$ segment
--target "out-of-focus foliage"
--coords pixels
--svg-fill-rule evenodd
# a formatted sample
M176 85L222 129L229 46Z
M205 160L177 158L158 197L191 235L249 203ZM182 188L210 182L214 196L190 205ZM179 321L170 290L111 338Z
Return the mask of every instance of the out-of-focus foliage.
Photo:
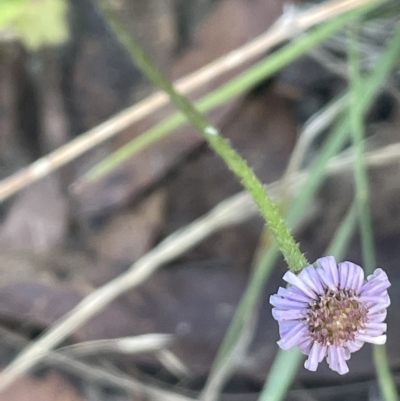
M57 44L66 40L68 35L66 20L66 16L67 6L65 0L0 0L0 35L7 37L17 37L30 50L34 50L41 46L48 44Z

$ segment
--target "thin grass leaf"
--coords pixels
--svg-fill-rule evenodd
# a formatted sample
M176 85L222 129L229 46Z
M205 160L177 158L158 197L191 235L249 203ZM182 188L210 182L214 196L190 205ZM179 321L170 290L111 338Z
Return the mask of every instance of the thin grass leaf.
M345 116L338 125L335 132L328 140L331 144L322 148L315 160L310 167L310 177L302 190L302 194L297 198L294 206L289 213L287 217L288 224L292 225L292 219L295 219L297 215L301 214L309 200L315 192L316 188L324 177L319 170L325 168L326 164L326 160L333 156L344 144L348 133L351 129L349 119ZM362 95L357 100L358 107L365 113L370 108L375 97L389 73L398 62L400 55L400 25L396 30L392 38L379 58L375 66L369 76L363 80L360 84Z
M223 340L214 363L213 370L219 369L225 362L234 348L237 340L240 336L241 331L249 318L254 313L254 309L260 298L260 296L265 285L272 272L279 255L279 248L273 243L263 255L260 261L255 268L244 293L236 310L227 332Z
M341 260L345 255L344 251L348 242L349 242L354 231L358 217L357 203L353 199L353 201L345 217L342 221L340 227L336 232L326 251L326 255L333 255L337 260Z
M295 376L303 358L302 354L297 347L296 347L286 351L279 350L269 372L266 383L258 399L260 401L275 401L282 400L287 392Z
M360 63L357 39L357 35L353 28L349 33L349 67L351 107L349 111L353 144L355 149L354 154L354 161L355 197L359 213L361 243L363 264L365 269L368 274L372 273L376 266L375 244L374 244L372 220L370 211L368 174L365 161L364 152L365 154L364 143L365 132L364 125L364 112L366 111L359 107L359 100L363 95L362 81L360 71ZM385 401L396 401L399 399L396 388L396 385L387 359L385 346L375 346L373 354L375 367L377 372L379 386ZM398 31L400 34L400 26Z
M354 34L350 34L349 43L349 71L350 97L349 118L351 125L352 140L354 149L354 168L355 190L355 197L358 205L360 225L361 241L363 264L364 268L368 274L372 273L376 265L375 249L370 211L369 198L369 190L368 175L364 158L365 149L364 142L365 133L364 124L364 116L365 110L359 106L359 100L363 95L363 91L360 70L360 62L359 53L357 49L357 41Z
M282 193L284 195L290 182L291 177L300 170L307 152L316 138L328 129L348 104L348 96L344 95L340 95L331 101L316 113L306 122L302 128L295 146L292 152L288 165L282 178Z
M388 362L387 356L386 345L373 345L373 358L375 366L377 371L379 386L385 401L398 401L399 397L393 375Z
M340 149L345 143L350 127L349 118L343 118L326 141L315 160L309 168L310 174L300 194L293 202L286 219L292 228L325 177L325 168L328 162ZM261 291L270 273L271 264L274 260L274 253L271 248L265 255L267 263L257 268L250 280L218 354L215 365L222 364L225 357L233 347L235 339L239 334L246 317L253 312L253 308L260 296ZM382 83L398 60L400 56L400 27L382 53L375 67L368 77L362 83L363 97L358 100L359 105L365 112L370 106ZM346 243L345 237L350 234L355 212L351 208L341 228L343 232L336 235L328 248L329 254L335 255L341 260L340 250ZM281 385L282 389L280 393L283 396L292 379L290 373L292 365L288 364L287 368L288 376L284 378L281 374ZM272 397L275 392L266 389L277 384L267 380L265 392ZM292 363L298 365L296 353L292 353Z
M173 335L165 334L151 333L153 334L147 334L135 336L110 339L90 340L59 348L56 352L69 355L79 356L79 357L96 354L107 353L117 353L134 354L159 351L169 345L173 339Z

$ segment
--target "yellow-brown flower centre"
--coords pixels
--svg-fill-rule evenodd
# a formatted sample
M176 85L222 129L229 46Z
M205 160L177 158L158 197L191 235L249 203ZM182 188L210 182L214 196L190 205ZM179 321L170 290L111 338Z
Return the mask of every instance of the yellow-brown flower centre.
M367 311L366 307L357 297L352 290L342 290L335 292L329 290L312 303L308 309L306 318L309 326L309 330L314 341L322 345L340 345L347 341L354 340L355 335L359 330L363 328L366 321Z

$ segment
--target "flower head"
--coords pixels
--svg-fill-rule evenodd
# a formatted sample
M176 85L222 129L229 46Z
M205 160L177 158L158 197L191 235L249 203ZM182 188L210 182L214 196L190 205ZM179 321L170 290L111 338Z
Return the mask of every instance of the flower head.
M315 371L322 360L326 357L330 368L340 374L348 373L348 367L346 361L350 358L350 354L360 349L365 342L376 344L383 344L387 341L385 333L387 325L384 321L386 317L386 309L390 303L387 289L390 285L387 275L382 269L378 269L364 281L364 270L359 266L350 262L336 263L334 257L328 256L317 260L315 268L312 264L305 268L297 275L291 272L286 273L282 278L292 286L285 288L279 288L278 293L270 297L270 303L274 306L272 310L273 316L279 323L280 339L277 344L285 350L297 345L304 354L309 356L304 366L311 371Z

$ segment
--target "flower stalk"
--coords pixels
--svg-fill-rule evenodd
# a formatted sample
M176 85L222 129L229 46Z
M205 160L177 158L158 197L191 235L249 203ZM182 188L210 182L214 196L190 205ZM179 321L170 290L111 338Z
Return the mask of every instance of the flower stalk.
M184 96L177 92L169 80L163 75L146 55L109 8L106 1L101 1L103 12L108 23L118 39L124 46L136 64L149 79L168 94L175 105L201 134L205 139L210 147L220 156L231 171L238 177L245 188L251 195L259 209L274 237L291 271L298 272L306 266L308 262L300 250L278 208L267 194L264 187L247 163L220 133L192 103Z

